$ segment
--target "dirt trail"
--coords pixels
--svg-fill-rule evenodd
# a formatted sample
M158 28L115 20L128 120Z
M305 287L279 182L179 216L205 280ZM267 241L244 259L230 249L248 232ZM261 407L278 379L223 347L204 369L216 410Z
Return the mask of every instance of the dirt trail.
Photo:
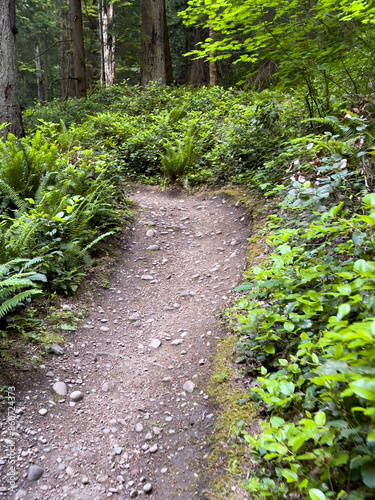
M18 415L17 468L18 475L17 494L7 491L7 462L3 445L0 454L0 497L52 500L68 499L149 498L160 499L206 499L204 473L209 451L207 442L215 416L212 404L204 392L205 383L210 375L210 363L218 339L226 337L227 333L218 316L230 299L231 290L240 281L245 265L247 239L250 234L249 222L242 212L220 196L212 197L172 196L151 187L130 194L139 209L130 230L123 256L114 273L108 290L94 291L94 302L89 305L89 314L84 323L65 345L63 356L49 354L27 384L16 385ZM26 478L30 465L40 466L44 473L39 480L30 481ZM67 385L67 397L52 395L52 386L59 380ZM81 391L84 399L74 402L69 396L75 391ZM6 423L4 419L1 438L6 438ZM78 308L73 299L65 307ZM48 410L44 416L39 413L40 409Z

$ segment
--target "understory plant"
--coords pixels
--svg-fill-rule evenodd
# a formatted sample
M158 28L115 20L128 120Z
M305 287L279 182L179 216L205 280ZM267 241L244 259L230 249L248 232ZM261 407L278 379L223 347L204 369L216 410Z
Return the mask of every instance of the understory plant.
M296 498L327 499L358 499L373 498L375 487L375 326L375 194L364 194L366 187L347 151L336 151L320 158L309 171L300 164L290 180L291 188L283 188L279 215L270 218L268 242L272 253L263 264L252 268L246 275L247 281L237 289L243 294L228 314L240 336L238 362L245 362L250 375L261 373L252 383L250 399L270 416L264 421L259 436L244 430L243 436L252 451L256 474L244 487L257 498L273 497L272 488L285 486ZM322 173L318 183L305 180L302 174L316 177L317 163ZM287 498L287 493L280 490L278 498ZM261 470L266 472L265 480L261 480ZM310 137L310 150L315 146Z

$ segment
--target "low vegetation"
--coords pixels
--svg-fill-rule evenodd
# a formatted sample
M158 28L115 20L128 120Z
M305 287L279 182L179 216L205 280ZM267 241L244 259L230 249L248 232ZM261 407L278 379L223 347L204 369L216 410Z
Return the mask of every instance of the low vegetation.
M238 289L238 299L226 314L237 337L236 359L251 387L241 393L241 414L258 411L264 420L261 431L251 430L245 415L238 423L232 417L222 435L232 432L233 442L248 446L254 474L241 484L254 499L271 498L351 499L372 498L375 487L375 393L374 340L375 325L374 244L375 207L373 158L375 142L371 100L358 108L344 101L324 117L311 118L304 107L301 94L291 96L268 90L260 93L221 89L168 88L151 85L144 90L117 85L83 101L69 100L25 111L28 138L19 140L10 135L0 146L0 248L0 313L6 342L6 328L15 307L43 294L74 292L86 265L90 265L101 242L120 228L128 216L120 189L132 181L158 183L163 187L177 183L191 189L198 185L240 184L253 194L264 214L270 214L259 240L266 239L268 248L249 253L249 260L258 262L248 270L245 281ZM227 373L218 373L213 384L227 384ZM241 460L236 461L231 474L241 476Z

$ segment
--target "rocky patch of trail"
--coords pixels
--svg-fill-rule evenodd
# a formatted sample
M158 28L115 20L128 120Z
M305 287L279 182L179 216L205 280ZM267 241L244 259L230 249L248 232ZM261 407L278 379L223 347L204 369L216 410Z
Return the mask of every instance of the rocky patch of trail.
M89 305L89 314L82 326L65 346L63 354L48 354L43 365L27 386L17 387L18 429L17 454L18 492L7 491L7 462L3 450L0 456L1 484L0 497L52 500L117 498L192 499L205 498L204 470L209 452L207 442L216 414L204 389L205 383L210 374L210 363L215 346L227 333L218 316L228 302L234 286L239 283L245 267L247 242L250 232L249 222L239 209L231 205L222 197L169 196L150 187L133 193L132 197L139 209L130 231L123 257L114 274L108 290L94 293L94 302ZM6 423L4 419L2 438L6 437ZM74 302L65 307L78 307Z

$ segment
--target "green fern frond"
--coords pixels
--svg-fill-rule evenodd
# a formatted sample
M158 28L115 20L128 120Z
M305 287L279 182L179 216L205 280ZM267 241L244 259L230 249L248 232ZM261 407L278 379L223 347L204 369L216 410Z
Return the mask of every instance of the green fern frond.
M10 299L7 300L0 305L0 318L2 318L3 317L13 309L17 307L22 301L28 298L33 295L36 295L42 293L40 290L34 289L30 289L19 293Z

